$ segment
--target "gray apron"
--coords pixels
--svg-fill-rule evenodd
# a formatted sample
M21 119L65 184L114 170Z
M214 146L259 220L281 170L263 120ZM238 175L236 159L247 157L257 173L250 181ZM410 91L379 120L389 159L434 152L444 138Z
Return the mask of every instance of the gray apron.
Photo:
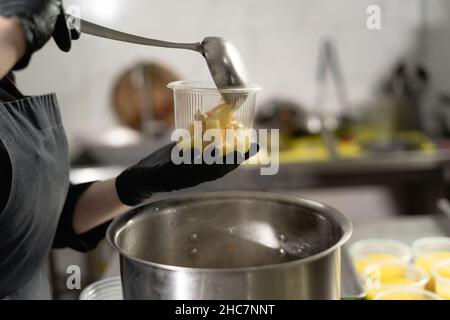
M0 299L51 299L51 293L46 268L47 259L51 249L58 222L66 197L69 185L69 161L67 143L55 95L51 94L41 96L27 97L9 102L0 103L0 139L8 154L12 166L11 191L6 204L0 215Z

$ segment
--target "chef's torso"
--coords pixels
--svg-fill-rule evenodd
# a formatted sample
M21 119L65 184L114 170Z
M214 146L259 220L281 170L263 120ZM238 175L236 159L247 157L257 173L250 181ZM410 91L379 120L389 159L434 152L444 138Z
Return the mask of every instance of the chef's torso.
M0 142L3 146L0 156L9 158L11 173L10 192L4 207L0 214L0 298L15 299L50 299L50 290L45 268L69 185L69 161L66 137L62 125L56 97L54 94L30 97L8 102L0 102Z

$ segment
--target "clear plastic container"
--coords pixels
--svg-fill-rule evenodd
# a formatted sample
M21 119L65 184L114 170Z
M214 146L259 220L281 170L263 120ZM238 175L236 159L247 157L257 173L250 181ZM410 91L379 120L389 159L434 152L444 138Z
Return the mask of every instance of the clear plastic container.
M435 265L441 261L450 259L450 238L446 237L429 237L423 238L414 241L412 246L416 266L417 265L424 269L431 277L429 284L427 286L428 290L434 291L434 278L432 275L432 270Z
M400 241L388 239L378 239L375 238L371 239L366 239L355 242L351 246L349 252L356 269L361 274L367 266L375 263L386 262L399 262L407 265L412 259L412 251L408 245Z
M424 289L429 280L429 276L423 269L411 264L405 264L402 262L398 262L387 261L368 265L361 275L366 289L366 299L373 299L380 292L390 289L407 288Z
M113 277L95 282L83 289L79 297L79 300L123 300L123 295L122 291L121 278L119 277Z
M440 296L445 299L450 300L450 260L446 260L438 262L433 268L432 273L435 283L435 292Z
M442 300L442 298L430 291L415 288L411 288L407 287L408 288L398 288L386 290L379 293L375 296L374 300Z
M252 128L255 113L256 93L262 89L258 86L254 85L244 88L234 88L218 90L213 82L179 81L168 83L168 88L172 89L174 93L175 121L176 128L188 128L194 121L198 113L204 114L223 102L222 95L226 95L230 99L241 102L240 106L236 109L237 122L242 124L246 128Z

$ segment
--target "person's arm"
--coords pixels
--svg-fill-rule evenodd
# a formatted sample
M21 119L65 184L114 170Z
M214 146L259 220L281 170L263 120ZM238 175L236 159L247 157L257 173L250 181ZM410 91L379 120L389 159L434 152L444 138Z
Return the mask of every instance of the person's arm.
M123 204L118 197L115 185L115 179L108 180L94 183L84 192L80 196L76 204L73 219L73 226L76 233L81 234L90 230L97 226L109 221L131 209L132 208Z
M25 34L21 25L18 19L14 17L4 17L0 16L0 79L4 77L14 66L20 59L24 55L26 48L26 41Z
M73 227L77 234L83 233L122 214L151 196L154 193L171 191L194 186L201 183L218 179L235 169L246 159L257 152L257 144L252 149L238 159L236 152L234 164L183 164L175 165L172 161L172 151L177 146L173 143L163 147L135 165L127 169L115 179L94 183L80 196L76 204L73 219Z
M93 250L105 236L106 230L113 218L125 212L131 208L122 204L117 198L113 179L100 182L91 182L79 184L70 184L65 201L58 223L53 243L53 248L64 248L68 247L81 252L87 252Z
M174 164L172 160L172 152L179 153L175 143L163 147L121 173L117 178L99 182L94 182L70 186L64 207L58 225L53 245L56 248L69 247L76 250L85 252L94 249L103 238L110 221L151 197L155 193L172 191L194 186L204 182L211 181L221 178L229 172L237 168L240 164L258 151L258 145L253 145L244 155L237 152L232 154L235 161L230 164L223 162L227 159L222 159L222 163L207 164L203 161L199 164Z

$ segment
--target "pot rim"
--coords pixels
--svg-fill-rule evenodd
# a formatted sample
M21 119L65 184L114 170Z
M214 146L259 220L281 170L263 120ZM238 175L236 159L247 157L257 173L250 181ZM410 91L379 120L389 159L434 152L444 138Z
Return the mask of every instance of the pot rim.
M317 260L328 255L345 244L351 236L353 228L351 221L348 216L337 209L333 207L317 201L295 196L272 192L225 191L227 192L207 192L199 193L161 200L135 208L120 216L114 219L108 227L106 234L107 241L111 247L118 251L120 256L151 267L172 271L203 273L235 273L262 271L277 268L284 268L306 263ZM188 201L195 201L207 199L219 199L229 199L236 198L274 200L296 204L323 214L340 226L342 230L342 236L335 244L324 250L305 258L279 263L258 266L231 268L201 268L177 266L153 262L131 256L125 252L117 245L113 234L115 229L121 230L130 219L143 214L148 208L164 206L165 207L169 204L179 204Z

